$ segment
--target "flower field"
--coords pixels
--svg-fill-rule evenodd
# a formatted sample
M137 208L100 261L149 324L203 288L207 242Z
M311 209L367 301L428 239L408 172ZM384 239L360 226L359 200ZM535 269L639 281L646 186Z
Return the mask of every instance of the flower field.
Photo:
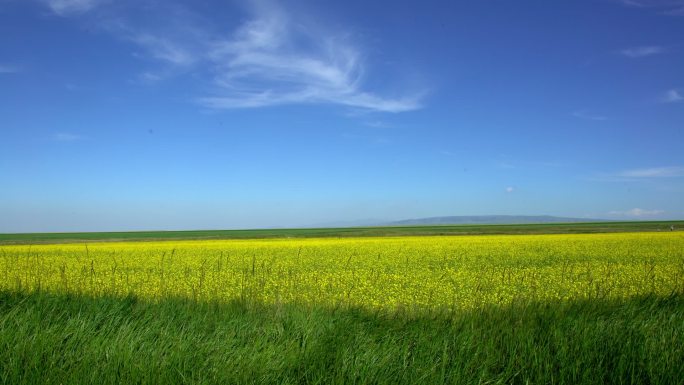
M227 302L236 300L272 304L288 303L389 310L469 310L488 305L504 305L524 301L556 301L594 299L621 299L645 295L665 295L684 292L684 233L670 232L575 235L348 238L203 241L126 242L19 246L0 246L0 290L25 293L42 292L67 293L94 296L135 296L155 301L167 298L189 298L194 300Z
M433 384L509 383L514 384L680 384L684 374L684 234L679 231L573 235L499 235L359 238L322 238L81 243L0 246L0 384L132 383L145 384L199 383L218 384Z

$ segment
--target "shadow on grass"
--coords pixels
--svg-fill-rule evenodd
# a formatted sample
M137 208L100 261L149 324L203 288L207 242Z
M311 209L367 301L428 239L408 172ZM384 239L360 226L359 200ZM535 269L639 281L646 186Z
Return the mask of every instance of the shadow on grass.
M492 307L466 313L450 314L375 313L361 309L330 309L321 307L249 305L241 303L199 303L177 298L151 303L131 297L124 298L0 292L0 383L149 383L160 384L183 383L384 383L388 384L443 383L612 383L667 384L680 383L684 376L684 295L634 298L625 300L542 303L522 303L503 308Z

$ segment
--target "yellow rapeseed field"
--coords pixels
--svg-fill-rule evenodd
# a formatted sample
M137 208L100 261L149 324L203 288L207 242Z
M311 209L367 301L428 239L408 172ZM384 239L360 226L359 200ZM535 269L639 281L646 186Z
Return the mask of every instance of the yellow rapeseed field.
M650 294L663 295L684 291L684 234L675 232L574 235L546 235L293 239L203 241L123 242L75 244L0 246L0 289L25 292L41 291L93 295L132 295L153 300L171 297L184 297L204 301L229 301L234 300L390 309L472 309L480 306L507 304L517 301L532 301L623 298Z

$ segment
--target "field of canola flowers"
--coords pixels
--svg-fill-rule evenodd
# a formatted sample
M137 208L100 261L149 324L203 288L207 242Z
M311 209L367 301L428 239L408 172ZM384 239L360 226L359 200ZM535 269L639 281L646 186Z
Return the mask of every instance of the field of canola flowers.
M295 239L200 241L124 242L76 244L0 246L0 290L25 293L48 292L98 296L135 296L153 301L168 298L189 298L199 301L253 301L270 304L288 303L389 310L469 310L488 305L503 305L524 301L580 300L587 299L621 299L643 295L665 295L684 292L684 233L644 233L559 235Z

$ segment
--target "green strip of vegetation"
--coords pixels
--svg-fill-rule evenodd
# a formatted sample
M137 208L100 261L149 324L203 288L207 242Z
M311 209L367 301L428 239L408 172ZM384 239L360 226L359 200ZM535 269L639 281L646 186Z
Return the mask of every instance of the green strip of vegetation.
M0 234L0 244L68 243L73 242L126 241L180 240L203 239L256 239L261 238L356 237L454 235L499 234L543 234L576 233L630 232L653 231L669 231L671 226L680 230L684 229L684 221L644 221L640 222L606 222L547 224L499 225L455 225L421 226L371 227L339 228L266 229L240 230L159 231L121 232L44 233Z
M226 384L462 384L489 383L524 384L676 384L684 378L684 296L680 293L665 297L644 297L613 301L595 300L578 302L522 303L507 307L489 307L466 313L446 314L375 313L356 309L310 308L292 305L271 306L236 303L221 304L169 299L148 303L134 298L100 298L42 293L27 294L4 292L0 294L0 384L166 384L189 383Z

